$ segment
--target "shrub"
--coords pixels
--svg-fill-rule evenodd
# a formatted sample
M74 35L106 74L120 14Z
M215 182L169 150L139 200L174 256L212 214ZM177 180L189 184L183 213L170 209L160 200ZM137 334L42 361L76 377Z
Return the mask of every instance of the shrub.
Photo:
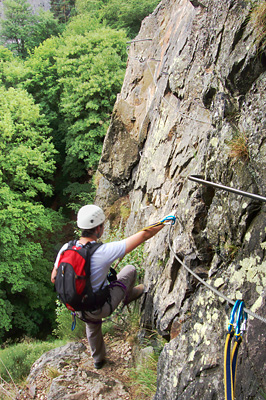
M10 382L11 379L10 374L15 382L19 382L27 377L34 362L41 357L42 354L54 348L62 346L66 342L57 340L52 342L45 342L24 340L23 342L9 346L9 347L0 350L0 375L3 380Z
M70 311L66 308L64 304L57 300L56 317L57 328L53 332L54 335L60 339L67 340L77 340L85 337L85 323L78 318L76 318L76 325L74 330L72 330L73 316Z

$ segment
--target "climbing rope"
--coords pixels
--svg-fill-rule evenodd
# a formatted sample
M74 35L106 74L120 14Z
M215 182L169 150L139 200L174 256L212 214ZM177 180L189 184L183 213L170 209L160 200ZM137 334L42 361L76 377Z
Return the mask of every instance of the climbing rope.
M168 241L169 247L174 256L179 263L191 274L200 282L204 285L210 290L218 296L220 297L232 305L236 304L235 303L235 302L225 295L209 284L201 278L186 265L177 255L174 251L171 244L170 236L172 225L169 228L168 237ZM244 308L242 309L249 315L265 323L266 323L266 318L262 317L248 309Z
M231 314L226 337L224 353L224 380L225 396L225 400L234 400L236 383L236 377L237 363L238 353L242 339L242 335L246 328L247 315L244 309L244 301L237 300L234 305ZM234 336L235 338L235 342L231 353L231 343Z

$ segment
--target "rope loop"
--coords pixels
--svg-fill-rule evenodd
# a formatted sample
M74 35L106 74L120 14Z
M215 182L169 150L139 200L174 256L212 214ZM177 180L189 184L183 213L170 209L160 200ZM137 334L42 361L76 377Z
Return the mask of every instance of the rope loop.
M231 312L226 338L224 352L224 378L225 400L234 400L235 396L236 379L237 361L240 345L242 341L242 335L246 327L247 314L244 310L244 302L237 299ZM231 343L234 336L234 345L231 353Z

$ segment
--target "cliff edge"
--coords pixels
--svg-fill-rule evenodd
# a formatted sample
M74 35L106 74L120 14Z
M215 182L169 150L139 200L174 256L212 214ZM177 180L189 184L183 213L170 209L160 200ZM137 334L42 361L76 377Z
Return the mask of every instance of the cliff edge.
M158 385L155 400L223 399L223 351L228 320L232 306L196 280L175 258L175 254L189 267L210 284L232 300L243 299L246 307L265 318L266 217L264 203L253 199L202 185L187 179L191 175L200 175L206 180L265 196L266 170L266 126L265 111L266 65L265 50L257 39L258 33L250 17L252 11L251 2L239 0L202 1L169 0L162 1L153 13L143 21L139 34L128 46L128 63L124 83L115 105L110 126L105 141L99 168L97 203L105 208L115 204L118 211L122 199L129 199L130 215L126 222L126 234L135 232L175 210L178 221L168 236L167 228L146 244L145 279L147 294L142 304L142 330L155 329L168 341L161 354L158 366ZM265 322L249 316L243 344L240 351L236 387L236 399L265 399L266 381L264 362L266 358ZM169 250L169 239L174 250Z

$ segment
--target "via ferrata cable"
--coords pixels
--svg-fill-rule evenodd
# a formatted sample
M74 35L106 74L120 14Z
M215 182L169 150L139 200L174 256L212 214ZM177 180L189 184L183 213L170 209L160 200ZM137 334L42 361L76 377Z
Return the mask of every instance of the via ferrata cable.
M234 305L235 304L233 300L232 300L221 292L209 284L193 271L180 259L174 251L172 246L171 243L170 236L172 225L169 227L168 240L168 244L171 251L178 262L191 274L200 282L210 290L218 296L222 298L226 301L232 305ZM257 319L262 321L262 322L266 323L266 318L262 317L257 314L246 308L244 308L244 311L250 316Z

